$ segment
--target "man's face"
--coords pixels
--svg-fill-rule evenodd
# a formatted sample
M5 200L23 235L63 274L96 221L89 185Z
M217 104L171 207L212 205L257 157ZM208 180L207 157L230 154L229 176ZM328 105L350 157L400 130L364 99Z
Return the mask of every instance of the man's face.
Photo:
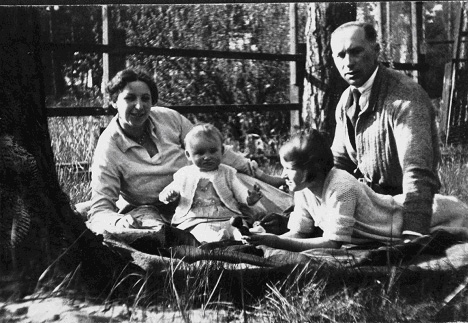
M362 86L370 77L375 70L378 63L378 57L380 48L377 43L369 42L365 37L365 33L363 28L354 26L351 26L340 31L334 34L331 40L331 47L335 64L341 75L348 84L357 87Z

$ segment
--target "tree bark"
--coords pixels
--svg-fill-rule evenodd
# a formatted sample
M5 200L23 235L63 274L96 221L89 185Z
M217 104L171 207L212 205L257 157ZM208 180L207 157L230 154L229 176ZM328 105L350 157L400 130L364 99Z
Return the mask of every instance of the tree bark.
M306 38L307 51L303 101L303 119L306 125L320 130L328 134L329 138L332 138L336 124L334 115L335 109L341 94L347 85L338 72L333 61L330 45L330 38L332 31L345 22L356 20L356 3L330 3L311 3L308 8L308 15L305 40Z
M21 284L21 290L14 292L21 294L29 292L46 268L53 268L47 272L57 277L74 271L80 266L80 272L89 287L102 291L108 284L110 278L126 264L121 259L104 246L99 238L88 230L81 218L77 216L70 205L68 196L61 190L56 172L47 121L41 60L39 12L37 8L25 7L2 7L0 13L0 106L0 277L15 276Z

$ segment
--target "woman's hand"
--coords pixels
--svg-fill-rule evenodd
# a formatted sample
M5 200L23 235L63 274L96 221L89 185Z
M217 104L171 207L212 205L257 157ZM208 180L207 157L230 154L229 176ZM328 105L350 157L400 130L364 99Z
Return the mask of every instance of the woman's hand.
M179 192L176 191L172 189L168 190L164 190L160 193L159 198L160 201L166 204L176 201L180 196Z
M132 217L132 215L128 214L119 219L115 224L116 227L119 228L126 228L139 229L142 227L141 226L140 222Z
M279 236L272 234L264 233L266 234L253 234L249 236L243 236L242 239L245 243L253 245L265 245L271 247L276 248L280 241L281 240Z

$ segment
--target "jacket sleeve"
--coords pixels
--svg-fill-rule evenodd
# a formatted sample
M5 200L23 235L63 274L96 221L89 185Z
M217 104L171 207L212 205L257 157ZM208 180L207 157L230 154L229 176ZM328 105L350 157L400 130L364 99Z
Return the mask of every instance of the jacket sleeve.
M432 213L433 196L438 191L440 184L436 170L440 155L438 135L435 124L435 114L432 104L423 90L414 86L407 95L413 96L411 100L403 101L394 118L394 134L398 152L399 161L402 168L403 175L402 188L406 197L403 207L403 229L424 234L428 234Z
M115 226L117 220L123 216L118 213L118 208L115 204L119 198L121 181L118 169L115 161L109 160L109 150L101 150L98 145L95 152L92 168L92 179L91 183L92 193L91 202L92 206L88 215L89 222L94 231L98 231L110 227Z
M243 173L252 176L252 170L250 164L250 159L247 158L240 153L239 152L235 152L231 147L224 146L225 149L222 158L222 163L226 165L230 166L234 168L241 173Z
M343 110L347 100L349 93L347 89L342 95L335 112L336 125L334 137L332 147L331 147L334 158L334 163L337 168L345 170L352 174L357 167L357 166L351 159L348 154L346 146L346 121L343 116Z

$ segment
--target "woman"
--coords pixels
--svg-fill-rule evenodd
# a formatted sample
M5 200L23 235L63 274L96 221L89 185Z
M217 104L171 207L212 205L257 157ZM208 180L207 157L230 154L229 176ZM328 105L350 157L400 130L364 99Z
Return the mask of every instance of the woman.
M89 226L95 233L114 228L150 228L162 222L169 224L176 206L174 203L165 204L159 201L159 192L172 181L174 172L190 163L184 155L183 140L193 126L190 121L174 110L152 106L158 101L158 91L155 82L144 72L127 69L117 73L107 87L113 106L118 112L100 137L94 154L92 170L92 191L91 208L88 214ZM252 174L251 162L228 148L223 155L223 162L235 168L241 173ZM273 194L280 194L282 202L288 203L288 196L276 189ZM284 181L276 177L271 183ZM276 205L280 208L284 207L280 204ZM139 220L140 215L146 215Z
M378 194L345 171L335 168L332 153L327 142L317 130L311 130L309 134L300 134L295 136L280 149L280 160L283 167L283 175L289 188L294 194L295 207L288 224L290 231L280 236L268 234L247 236L243 238L246 242L256 245L265 245L275 248L297 251L318 248L340 248L344 243L363 244L371 242L396 243L401 242L402 235L404 195L391 196ZM468 206L454 197L444 196L436 194L434 199L431 232L441 229L452 233L465 241L468 237ZM323 236L312 237L317 226L323 231Z

